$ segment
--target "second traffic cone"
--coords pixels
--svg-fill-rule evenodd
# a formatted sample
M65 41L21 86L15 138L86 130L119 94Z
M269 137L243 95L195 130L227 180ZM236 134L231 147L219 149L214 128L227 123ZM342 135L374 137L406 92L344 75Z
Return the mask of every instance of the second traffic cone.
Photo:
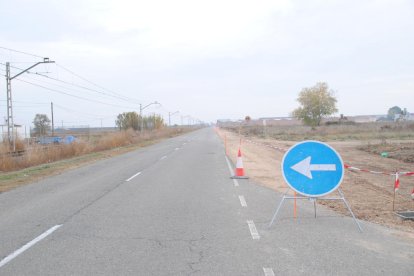
M235 171L235 175L231 177L233 178L240 179L247 179L248 177L244 175L244 170L243 165L241 152L240 148L239 148L237 160Z

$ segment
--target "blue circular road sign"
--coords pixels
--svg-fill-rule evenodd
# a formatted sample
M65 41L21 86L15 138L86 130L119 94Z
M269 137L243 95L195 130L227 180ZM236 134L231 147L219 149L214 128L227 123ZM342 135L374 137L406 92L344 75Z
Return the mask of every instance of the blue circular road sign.
M305 196L314 197L320 197L329 194L338 188L342 181L344 173L344 168L342 159L338 153L333 148L326 144L318 141L303 141L291 147L284 156L281 164L283 177L288 185L295 191Z

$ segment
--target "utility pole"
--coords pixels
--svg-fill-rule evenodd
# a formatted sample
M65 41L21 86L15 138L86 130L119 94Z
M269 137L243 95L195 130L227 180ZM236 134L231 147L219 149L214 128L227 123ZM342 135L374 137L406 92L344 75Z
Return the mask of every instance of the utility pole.
M13 129L14 125L13 118L12 99L11 88L10 66L10 62L6 62L6 76L7 96L7 132L9 144L13 141L14 143L13 134ZM15 150L13 145L13 151Z
M54 63L54 61L50 61L49 58L44 58L42 62L38 62L24 70L12 77L10 71L10 62L6 62L6 75L7 97L7 114L8 136L8 140L11 145L12 142L13 146L13 151L15 151L14 127L13 116L12 99L11 84L11 80L12 80L40 64L47 63Z
M54 136L54 115L53 106L53 102L51 102L51 112L52 126L52 136Z

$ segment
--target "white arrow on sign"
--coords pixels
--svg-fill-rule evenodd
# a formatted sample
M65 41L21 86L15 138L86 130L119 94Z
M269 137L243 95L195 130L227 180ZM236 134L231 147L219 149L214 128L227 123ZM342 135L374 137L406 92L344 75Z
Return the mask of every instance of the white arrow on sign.
M292 166L291 168L299 173L304 175L310 179L312 179L312 175L311 171L336 171L336 165L334 164L310 164L311 162L311 155L303 160Z

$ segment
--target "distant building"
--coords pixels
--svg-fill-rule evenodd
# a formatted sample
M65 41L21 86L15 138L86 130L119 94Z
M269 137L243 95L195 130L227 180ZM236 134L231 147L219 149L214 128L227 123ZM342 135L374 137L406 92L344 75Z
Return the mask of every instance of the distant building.
M289 117L262 117L264 118L260 118L257 120L253 120L259 124L269 126L274 126L293 125L300 125L301 123L302 122L296 119L297 118Z
M357 116L347 116L348 118L348 120L353 121L357 123L364 123L371 122L375 122L379 120L384 117L386 117L386 115L359 115Z
M217 124L223 123L232 122L232 120L228 119L218 119L217 122Z

